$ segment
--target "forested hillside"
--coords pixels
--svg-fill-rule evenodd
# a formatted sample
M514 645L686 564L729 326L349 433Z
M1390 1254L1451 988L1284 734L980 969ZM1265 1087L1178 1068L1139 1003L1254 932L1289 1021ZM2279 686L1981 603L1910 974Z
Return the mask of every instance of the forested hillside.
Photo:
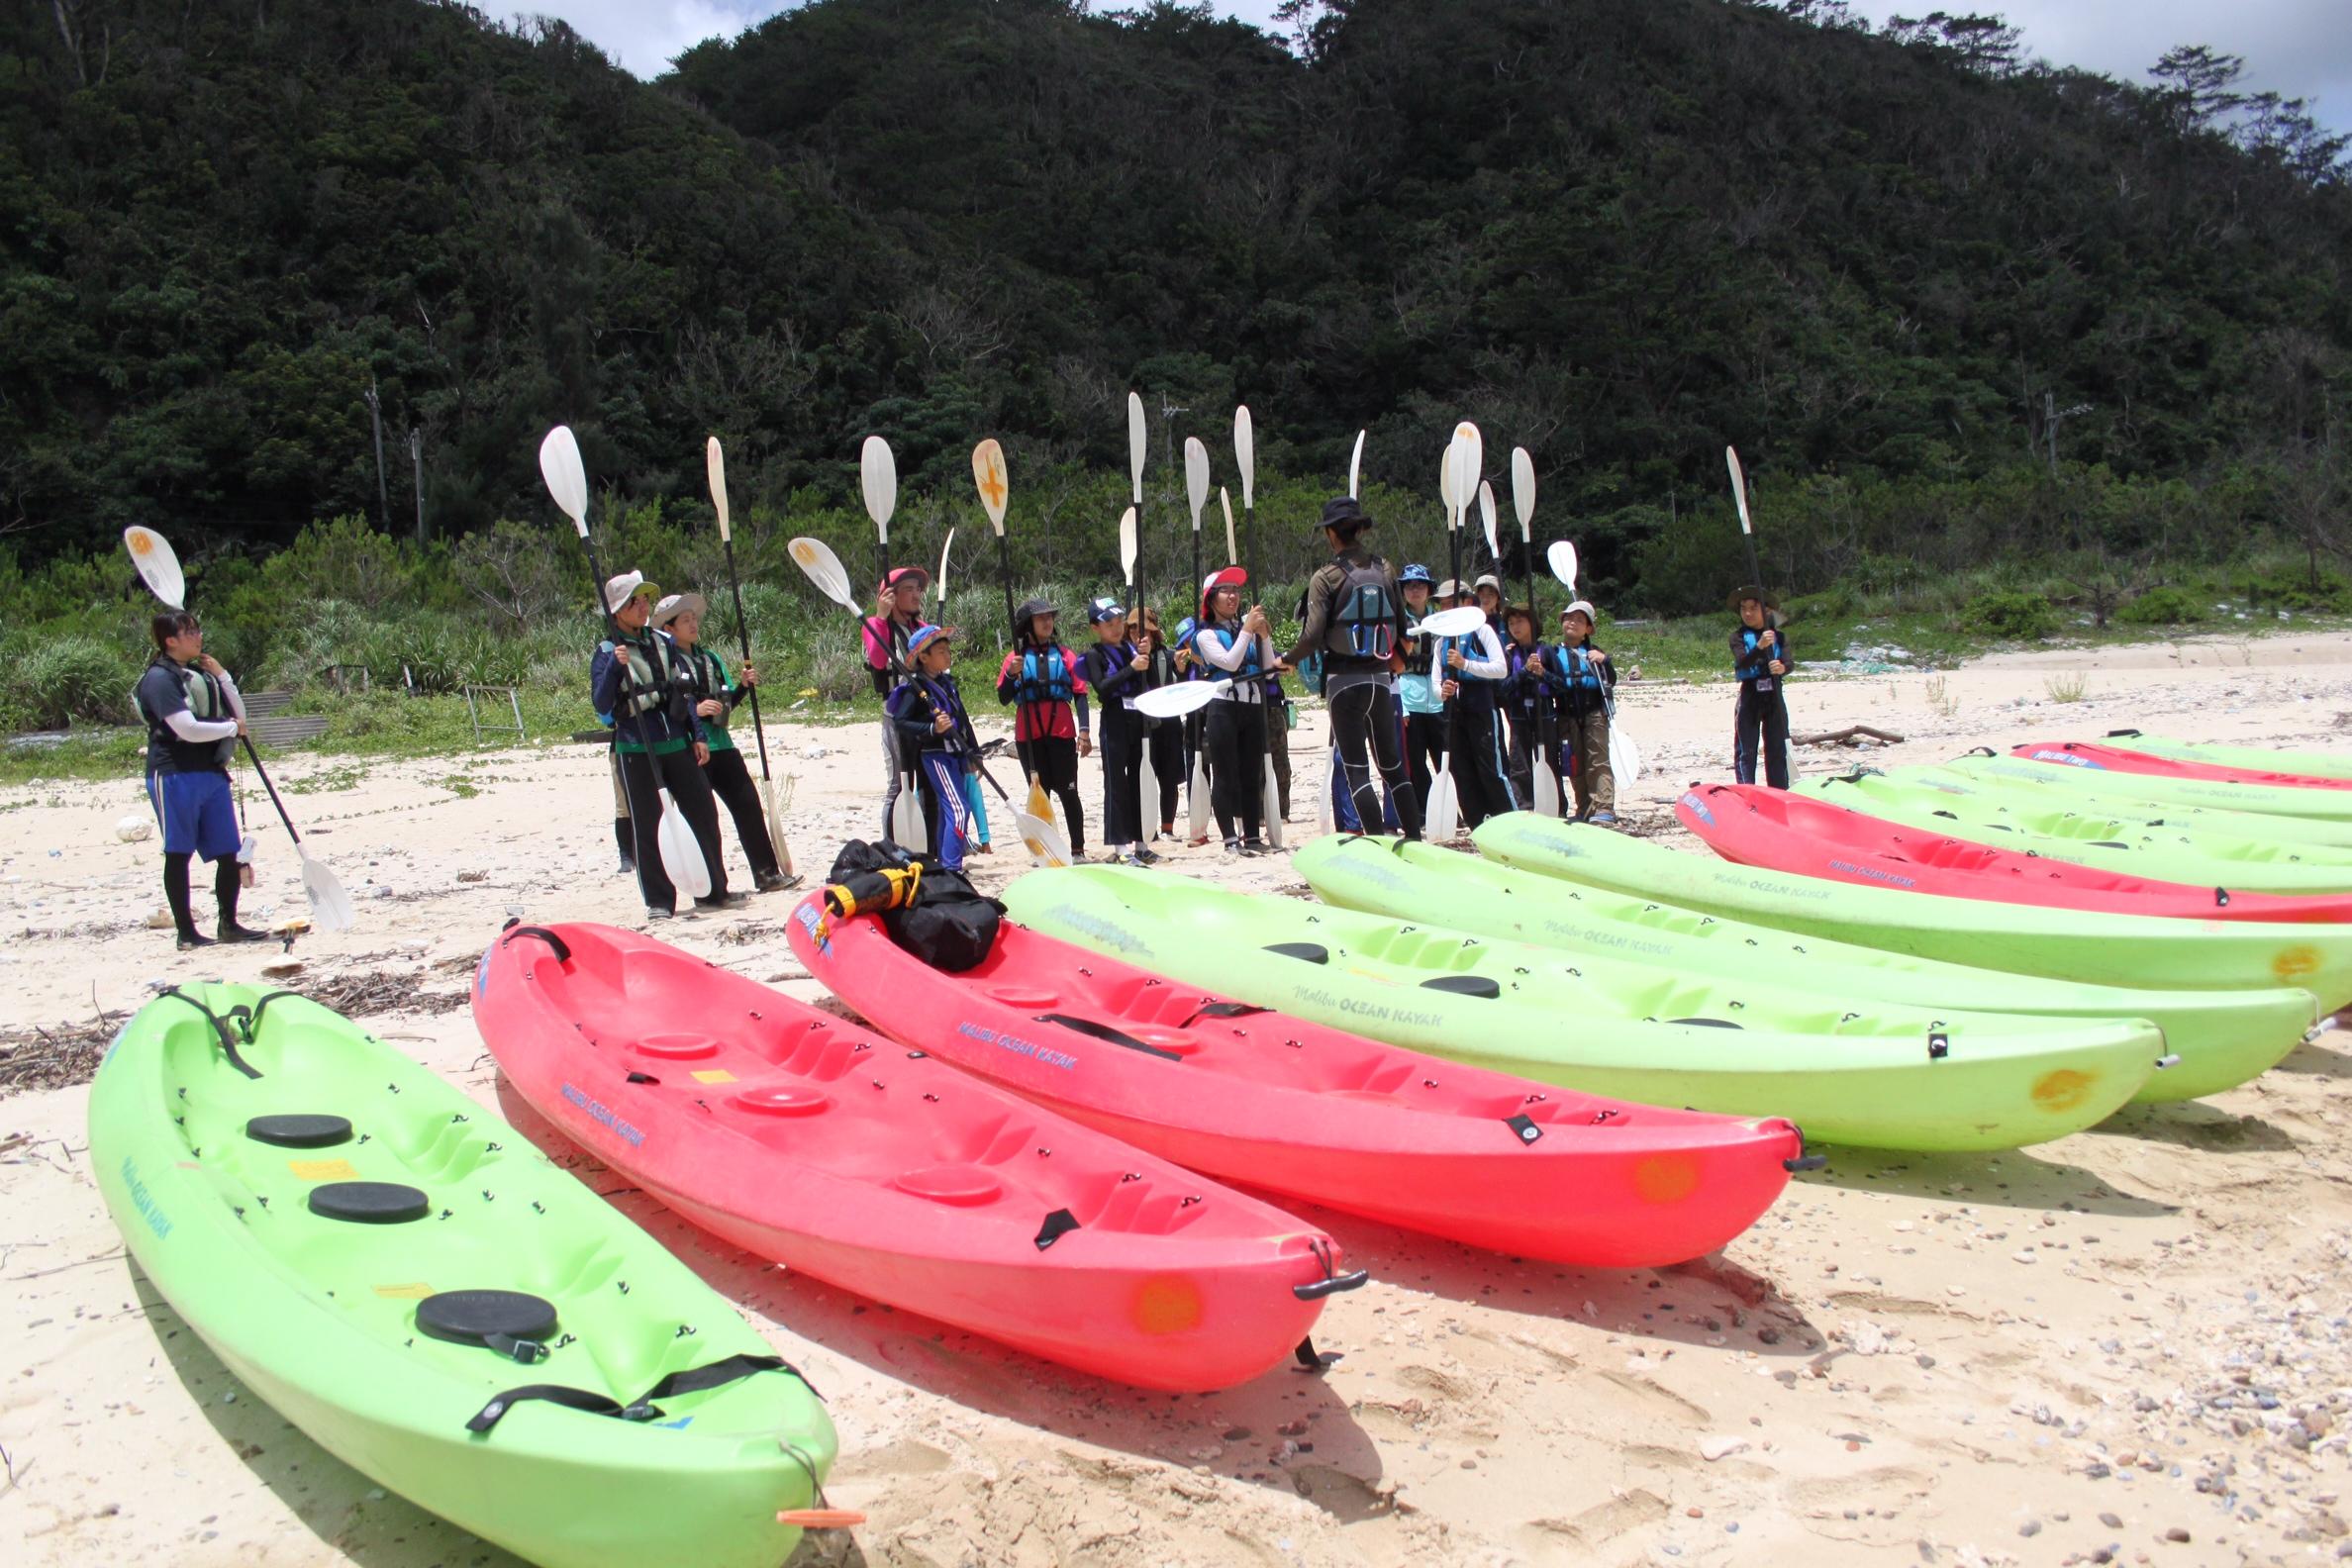
M24 560L100 547L134 520L219 545L283 543L316 519L380 512L369 389L380 397L388 525L434 538L545 515L532 456L546 424L572 422L597 475L636 500L697 505L704 434L727 437L738 507L845 501L860 436L890 436L909 489L968 496L965 457L979 435L1005 438L1019 481L1120 467L1126 391L1168 405L1221 455L1232 402L1253 405L1270 468L1336 477L1356 428L1371 427L1368 473L1428 495L1443 431L1459 416L1537 455L1549 530L1579 535L1598 581L1669 607L1699 598L1727 539L1720 448L1736 441L1778 505L1774 562L1798 587L1991 553L2059 552L2106 572L2231 552L2267 529L2325 562L2343 539L2342 411L2352 384L2352 201L2341 147L2296 105L2239 96L2225 58L2180 51L2149 87L2029 64L1993 21L1941 16L1881 38L1821 0L1356 0L1295 7L1295 41L1168 4L1116 14L1050 0L816 0L640 85L556 23L512 34L461 7L394 0L48 0L0 16L0 526Z

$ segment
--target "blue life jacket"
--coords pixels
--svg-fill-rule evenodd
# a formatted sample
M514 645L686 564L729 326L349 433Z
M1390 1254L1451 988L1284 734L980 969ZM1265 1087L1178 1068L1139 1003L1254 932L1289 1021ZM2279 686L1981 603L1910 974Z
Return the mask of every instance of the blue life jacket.
M1068 658L1058 643L1044 649L1030 648L1022 653L1020 671L1014 683L1015 701L1023 705L1046 702L1070 702L1074 696Z
M1238 643L1245 643L1247 648L1239 667L1231 672L1237 683L1264 674L1265 666L1260 655L1260 639L1244 633L1239 618L1230 621L1210 623L1200 629L1201 633L1216 635L1220 639L1223 650L1228 650ZM1212 666L1208 678L1220 678L1227 672Z

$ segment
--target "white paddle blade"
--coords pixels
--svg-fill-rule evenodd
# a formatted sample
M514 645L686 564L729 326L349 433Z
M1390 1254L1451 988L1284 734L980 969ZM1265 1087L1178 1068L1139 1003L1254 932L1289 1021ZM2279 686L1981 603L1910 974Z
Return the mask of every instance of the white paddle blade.
M1181 719L1207 708L1230 683L1231 677L1213 681L1185 681L1144 691L1135 698L1135 710L1150 719Z
M710 491L716 512L718 530L724 543L731 539L730 507L726 484L724 457L720 440L715 436L708 439L706 448L706 465Z
M832 601L854 614L862 614L850 590L847 575L829 545L813 538L801 537L789 540L788 553L812 583Z
M1349 465L1347 494L1351 498L1360 498L1360 472L1367 432L1360 429L1353 447Z
M929 838L919 793L913 779L903 781L899 797L893 802L890 823L890 839L904 848L917 853L929 852Z
M1004 454L1000 443L993 438L982 441L973 450L972 463L975 484L994 533L1000 538L1004 536L1006 510L1009 497L1009 478Z
M1478 488L1477 497L1485 536L1491 556L1500 570L1500 561L1497 503L1491 484L1481 479Z
M572 521L579 536L585 539L588 532L585 519L588 496L584 466L575 437L568 426L558 425L547 433L539 451L543 482L560 511Z
M861 450L861 491L864 505L871 520L876 524L880 541L887 545L888 526L894 512L897 493L897 477L894 454L886 440L878 436L868 436L864 441Z
M1138 801L1141 829L1139 841L1147 843L1159 837L1159 816L1161 795L1157 775L1151 761L1148 736L1145 736L1138 754Z
M1453 441L1456 451L1454 470L1454 505L1466 516L1474 500L1483 471L1483 440L1475 424L1464 420L1456 426Z
M1743 468L1735 448L1726 446L1726 462L1732 485L1743 535L1752 535L1752 525Z
M691 827L676 806L670 791L658 791L662 810L657 829L657 843L664 872L677 891L695 899L708 897L712 889L710 873L699 842Z
M1229 496L1225 488L1221 486L1219 492L1225 523L1227 560L1226 564L1238 564L1238 553L1236 543L1234 521Z
M1425 815L1424 835L1431 843L1448 843L1457 835L1459 821L1458 799L1448 757L1441 760L1440 766L1431 783L1430 799Z
M1200 839L1206 836L1212 813L1211 787L1205 749L1196 749L1187 791L1188 803L1188 839Z
M306 845L299 848L302 865L304 889L311 910L314 927L323 931L339 931L350 929L356 922L353 908L340 881L326 865L312 856Z
M1448 637L1468 637L1487 625L1486 613L1474 604L1435 612L1423 619L1415 630L1416 636Z
M942 613L947 596L949 561L955 531L951 526L944 539L936 581L936 602Z
M1211 480L1209 452L1205 444L1198 437L1188 437L1185 443L1186 477L1192 528L1196 536L1200 531L1202 514L1206 506Z
M1124 580L1130 589L1133 585L1135 564L1137 553L1137 511L1131 506L1124 511L1119 526L1119 538Z
M1014 817L1017 831L1036 867L1065 867L1071 863L1072 857L1066 838L1054 823L1028 812L1015 812Z
M1562 816L1562 802L1560 782L1548 759L1538 759L1534 765L1531 782L1533 811L1538 815L1556 819Z
M1613 722L1610 728L1608 747L1612 772L1617 783L1621 787L1637 782L1641 775L1643 763L1637 743L1618 726Z
M1344 773L1337 750L1333 747L1326 750L1326 769L1318 809L1317 828L1319 835L1328 835L1336 831L1334 800L1337 791L1344 787Z
M785 834L782 801L771 779L762 778L761 785L764 820L778 863L779 870L789 883L798 879Z
M1455 490L1453 476L1456 454L1456 444L1449 441L1441 455L1439 478L1440 482L1440 497L1445 510L1447 527L1449 534L1457 525L1458 509L1455 503Z
M1270 756L1263 762L1261 816L1264 834L1268 844L1278 850L1285 847L1278 782Z
M1130 391L1127 405L1130 473L1133 504L1139 508L1142 503L1142 476L1145 460L1147 436L1143 404L1138 394Z
M1512 459L1512 476L1514 503L1524 540L1530 539L1531 521L1536 499L1536 480L1531 456L1524 447L1514 447Z
M175 610L185 609L184 576L173 549L158 532L140 526L133 526L123 530L124 544L143 580L158 601Z
M1244 510L1252 510L1254 503L1254 440L1252 418L1246 404L1236 407L1234 418L1234 444L1237 468L1240 475Z
M1556 579L1574 594L1579 570L1579 561L1575 547L1571 541L1557 540L1547 548L1547 562Z

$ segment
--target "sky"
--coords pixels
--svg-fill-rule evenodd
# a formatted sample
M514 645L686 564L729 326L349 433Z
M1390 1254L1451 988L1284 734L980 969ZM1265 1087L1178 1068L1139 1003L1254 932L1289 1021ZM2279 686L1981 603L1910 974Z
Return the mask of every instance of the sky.
M2246 57L2248 87L2309 98L2317 117L2332 129L2352 132L2352 5L2338 0L1854 0L1855 11L1879 22L1896 13L1921 17L1936 9L1996 12L2023 29L2027 51L2052 61L2145 83L2146 67L2174 44L2204 44ZM519 7L517 13L556 14L640 78L659 75L673 56L704 38L733 36L785 8L778 0L545 0L542 4ZM1267 28L1277 0L1218 0L1218 10Z

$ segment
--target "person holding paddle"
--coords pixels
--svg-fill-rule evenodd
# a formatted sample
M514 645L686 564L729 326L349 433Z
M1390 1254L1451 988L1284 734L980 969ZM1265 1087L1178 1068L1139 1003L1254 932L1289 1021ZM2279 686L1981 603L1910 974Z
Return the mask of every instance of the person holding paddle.
M1262 834L1263 777L1267 762L1267 700L1265 679L1274 662L1269 624L1262 607L1241 608L1246 574L1239 566L1228 566L1211 576L1205 588L1193 644L1202 661L1213 670L1235 678L1222 684L1206 712L1205 741L1210 763L1213 807L1227 854L1255 856L1268 852Z
M1162 857L1148 849L1144 839L1139 764L1144 749L1147 721L1135 708L1136 697L1149 687L1150 658L1127 638L1127 608L1117 599L1099 596L1089 607L1089 620L1098 640L1080 659L1079 676L1103 700L1102 742L1104 781L1104 837L1109 854L1134 865L1156 864Z
M242 697L227 670L203 649L203 634L196 617L182 609L154 615L149 630L155 652L135 689L135 702L148 734L145 781L162 837L164 891L181 952L214 944L259 941L265 934L239 925L241 832L238 826L227 764L247 729ZM197 855L213 864L218 920L214 938L202 935L193 924L189 860Z
M1781 680L1794 664L1785 637L1780 634L1777 601L1761 586L1750 584L1735 589L1730 601L1740 620L1730 633L1728 643L1740 689L1735 709L1734 763L1736 782L1751 785L1756 781L1759 740L1768 787L1785 790L1790 787L1789 721Z
M897 754L914 758L924 810L931 827L931 851L943 868L961 870L967 850L978 847L971 829L966 777L978 771L978 743L950 667L953 648L951 632L937 625L923 625L908 639L909 673L886 701L887 721L895 731Z
M1569 741L1570 763L1567 773L1572 789L1576 818L1604 827L1615 826L1614 804L1615 778L1610 756L1610 706L1617 677L1607 653L1590 642L1597 615L1589 601L1576 600L1561 613L1559 645L1551 651L1548 663L1557 695L1556 712Z
M756 669L747 663L734 682L717 652L700 644L699 633L708 602L698 593L665 596L654 607L650 625L667 633L684 656L693 710L701 721L708 751L704 772L716 797L728 806L759 892L780 891L786 884L763 817L759 794L729 732L728 721L757 681Z
M1079 788L1079 760L1093 753L1088 689L1079 672L1079 659L1056 639L1058 611L1046 600L1031 597L1015 612L1015 644L1003 663L997 685L999 701L1016 705L1015 745L1023 772L1059 798L1073 857L1083 858L1084 817Z
M888 572L878 591L878 614L861 619L863 652L875 693L886 701L909 672L908 647L912 634L922 626L922 602L931 578L926 567L906 566ZM887 778L882 814L884 838L889 838L892 810L900 795L910 766L896 751L897 730L887 722L881 727Z
M600 641L591 666L592 699L597 712L612 714L636 844L637 874L649 921L673 917L677 891L664 867L658 836L663 808L659 796L665 788L701 849L712 892L693 901L699 911L740 907L746 895L728 890L714 798L703 768L710 755L705 721L695 712L694 679L686 653L669 636L648 626L660 589L633 570L607 580L603 595L615 636Z
M1414 784L1421 799L1426 800L1437 760L1444 747L1444 706L1433 670L1435 639L1418 635L1418 625L1429 615L1434 583L1426 565L1410 563L1399 576L1407 627L1404 648L1404 667L1396 684L1402 715L1405 750Z
M1480 625L1466 636L1437 638L1436 667L1442 679L1441 696L1452 704L1454 752L1453 768L1464 825L1475 830L1485 819L1518 809L1510 783L1502 734L1502 697L1510 670L1497 633L1491 625ZM1459 606L1483 608L1474 592L1461 592L1456 597Z
M1421 838L1421 801L1406 768L1393 677L1403 666L1403 647L1409 628L1397 579L1384 561L1365 547L1360 537L1374 522L1352 495L1326 501L1318 527L1334 556L1308 583L1305 620L1297 642L1279 661L1278 667L1294 667L1311 652L1323 655L1323 691L1331 719L1332 735L1359 824L1382 822L1382 799L1372 780L1375 768L1385 784L1406 838Z
M1161 835L1173 840L1176 836L1174 823L1181 788L1186 778L1188 761L1181 725L1151 720L1145 739L1159 799L1142 803L1146 812L1157 811ZM1187 678L1163 636L1156 607L1140 606L1141 636L1138 641L1150 658L1145 690L1173 685Z
M1525 605L1513 604L1506 608L1503 619L1505 630L1504 650L1509 673L1504 684L1503 700L1508 729L1509 776L1517 799L1531 801L1535 758L1541 748L1540 720L1544 706L1553 702L1546 647L1535 637L1532 611Z

